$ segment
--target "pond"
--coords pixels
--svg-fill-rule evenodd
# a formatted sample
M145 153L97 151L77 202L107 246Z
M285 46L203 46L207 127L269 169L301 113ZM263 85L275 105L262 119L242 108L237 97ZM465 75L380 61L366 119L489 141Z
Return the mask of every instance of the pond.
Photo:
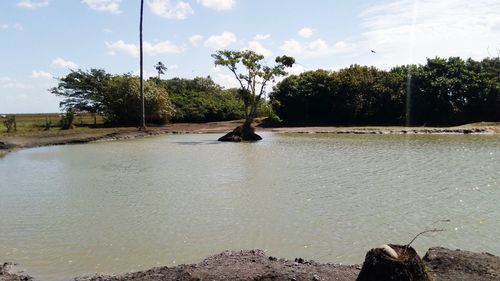
M500 137L472 135L295 135L263 133L264 140L257 143L220 143L213 141L220 135L172 135L124 141L94 143L81 145L47 147L17 151L0 159L0 261L15 262L36 278L56 280L97 272L114 273L145 269L156 266L198 262L204 257L229 249L264 249L270 255L287 258L300 257L324 262L361 263L367 250L384 243L407 243L422 230L438 228L446 231L420 237L413 243L422 256L429 247L440 246L500 254Z

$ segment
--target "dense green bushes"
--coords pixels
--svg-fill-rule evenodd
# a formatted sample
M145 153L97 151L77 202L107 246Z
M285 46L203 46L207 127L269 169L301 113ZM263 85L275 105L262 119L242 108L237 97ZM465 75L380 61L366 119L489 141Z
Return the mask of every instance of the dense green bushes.
M168 80L156 80L161 86L167 90L169 94L176 111L172 118L172 121L179 122L207 122L232 120L244 118L244 105L236 89L224 89L218 85L209 77L205 78L198 77L193 79L182 79L176 78ZM267 116L270 109L266 102L262 102L258 111L258 116Z
M398 66L389 71L380 70L373 67L354 65L348 68L332 72L321 70L307 72L297 76L290 76L276 86L270 96L273 109L287 123L309 123L349 125L354 124L395 124L422 125L449 125L480 121L500 121L500 59L485 59L480 62L470 59L466 61L453 57L448 59L437 58L428 60L426 65Z
M137 124L141 115L140 106L140 80L136 77L125 75L111 77L111 82L108 89L109 99L104 103L108 113L106 115L110 121L121 124ZM160 87L152 79L144 82L145 116L146 123L164 123L171 119L175 111L167 92L164 88Z
M145 110L147 123L162 123L170 120L177 122L201 122L222 121L240 119L244 117L243 104L235 88L226 90L214 82L210 77L204 78L184 79L175 78L168 80L162 80L155 78L145 81ZM111 75L100 69L92 69L86 72L81 70L73 71L66 76L60 79L59 85L49 91L64 98L60 105L65 110L72 109L78 112L89 112L95 114L102 114L108 123L123 124L138 124L140 116L140 82L138 77L127 75ZM259 107L258 116L268 115L270 108L264 101Z
M100 69L92 69L87 72L81 70L75 71L60 79L58 86L49 90L56 95L64 98L60 105L64 109L72 109L78 112L86 112L103 114L107 122L121 124L137 124L140 117L140 103L139 78L129 75L111 75ZM160 123L168 121L171 117L174 111L166 90L153 81L146 81L145 86L145 98L146 120L151 123Z
M368 125L450 125L482 121L500 121L500 58L468 61L453 57L448 59L437 58L428 60L425 65L399 66L387 71L371 67L355 65L338 71L317 70L290 76L278 84L270 95L272 108L285 123L297 124ZM155 78L145 81L146 122L151 123L161 123L170 120L177 122L205 122L244 119L244 104L236 89L224 89L211 79L211 77L191 79L178 79L162 80ZM96 114L103 114L107 122L122 124L138 124L140 113L139 78L129 75L111 75L97 68L89 71L73 71L61 79L57 87L51 89L52 93L64 98L61 104L61 108ZM273 116L273 111L267 102L261 102L257 116Z
M210 78L202 78L198 77L193 79L181 79L177 78L159 81L159 84L169 92L171 99L176 111L172 118L172 121L179 122L205 122L231 120L243 118L243 107L241 102L232 90L223 90L222 87L213 82Z

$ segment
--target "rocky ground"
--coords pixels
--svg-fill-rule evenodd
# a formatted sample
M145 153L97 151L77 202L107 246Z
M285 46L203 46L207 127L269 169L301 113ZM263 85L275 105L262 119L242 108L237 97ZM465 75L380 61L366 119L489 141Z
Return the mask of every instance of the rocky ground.
M177 267L158 267L149 270L113 276L97 275L75 278L74 281L145 281L168 280L188 281L211 280L219 280L223 281L232 280L274 280L279 281L302 280L317 281L322 280L355 281L361 269L360 265L323 264L298 258L294 260L286 260L268 256L262 251L258 250L233 252L229 251L210 257L197 264L175 266ZM500 257L485 253L475 253L464 251L441 248L430 248L424 258L424 262L435 281L500 281ZM31 280L31 277L13 274L8 272L9 264L0 265L0 281L12 281Z
M473 281L500 281L500 257L498 257L488 253L476 253L465 251L455 250L451 250L443 248L431 248L426 254L423 259L429 271L433 276L435 281L464 281L468 280Z

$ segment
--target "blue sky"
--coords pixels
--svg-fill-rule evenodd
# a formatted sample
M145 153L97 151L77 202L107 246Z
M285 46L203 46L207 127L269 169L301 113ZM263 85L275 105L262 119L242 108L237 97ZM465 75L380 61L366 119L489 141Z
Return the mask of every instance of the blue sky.
M355 63L375 66L386 69L398 64L423 63L427 57L444 56L457 56L481 59L487 56L497 56L500 52L500 0L343 0L339 1L323 0L145 0L144 40L145 44L145 73L154 76L154 64L160 60L168 66L167 76L188 78L210 75L217 82L227 87L236 85L226 69L214 68L210 55L218 49L250 49L264 54L271 64L275 56L285 54L294 56L298 63L290 72L296 73L315 68L336 69ZM58 112L59 99L46 91L57 84L57 78L66 75L72 69L102 68L111 73L138 73L138 38L139 0L1 0L0 6L0 113L37 112Z

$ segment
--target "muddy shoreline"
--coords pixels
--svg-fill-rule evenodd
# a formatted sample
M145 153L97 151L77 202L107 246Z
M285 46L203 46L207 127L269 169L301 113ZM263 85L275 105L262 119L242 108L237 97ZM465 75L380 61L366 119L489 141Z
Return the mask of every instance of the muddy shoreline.
M9 152L20 149L56 145L79 144L100 141L104 141L121 140L159 135L172 134L177 134L226 133L242 123L239 121L228 121L226 122L196 123L176 123L160 126L148 127L147 130L139 130L136 128L122 128L116 132L73 134L47 137L6 135L0 136L0 158ZM257 126L257 132L271 132L283 134L341 134L364 135L368 134L379 135L386 135L395 134L399 135L450 134L478 134L495 135L500 134L500 123L479 123L455 127L354 127L263 127Z
M174 280L185 281L218 280L224 281L235 280L303 280L318 281L322 280L355 281L361 269L361 265L346 265L326 263L319 263L298 258L291 260L281 259L266 255L264 251L258 250L248 251L226 251L207 258L197 264L180 265L173 267L156 267L148 270L117 275L108 275L98 274L74 278L75 281L131 281ZM437 247L428 250L423 259L428 271L435 281L500 281L500 257L495 256L488 253L476 253L459 250L450 250L445 248ZM27 274L9 272L10 264L0 264L0 281L22 281L35 280Z

